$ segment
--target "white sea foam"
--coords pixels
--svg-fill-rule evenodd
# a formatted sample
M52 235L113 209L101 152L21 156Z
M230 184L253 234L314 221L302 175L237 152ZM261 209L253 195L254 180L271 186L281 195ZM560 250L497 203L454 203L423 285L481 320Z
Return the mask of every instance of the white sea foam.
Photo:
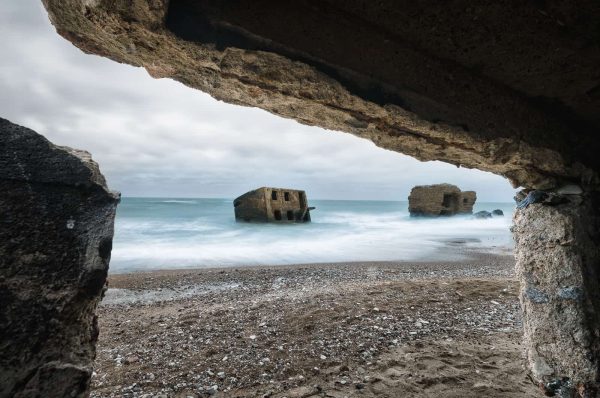
M125 198L119 211L111 267L112 273L146 269L219 266L264 265L325 262L422 260L442 259L435 256L448 255L448 251L439 251L446 246L470 247L508 252L513 245L509 230L512 206L508 204L496 204L483 207L489 210L500 207L507 213L504 217L483 220L465 216L432 219L408 217L404 202L370 202L314 201L318 209L312 213L313 222L309 224L279 225L267 224L238 224L234 222L231 202L220 199L197 199L198 206L182 208L176 204L149 205L150 200Z
M169 200L163 200L158 203L171 203L188 204L197 204L199 203L195 200L180 200L173 199Z

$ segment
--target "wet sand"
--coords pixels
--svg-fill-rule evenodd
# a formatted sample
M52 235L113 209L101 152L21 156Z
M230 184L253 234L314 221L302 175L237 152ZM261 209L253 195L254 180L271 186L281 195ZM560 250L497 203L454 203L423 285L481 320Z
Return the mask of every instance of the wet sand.
M536 396L537 390L526 377L520 346L521 325L516 282L513 278L514 259L510 256L471 253L469 260L457 262L316 264L288 266L161 271L113 275L109 277L109 289L99 311L100 334L95 372L92 383L92 397L515 397Z

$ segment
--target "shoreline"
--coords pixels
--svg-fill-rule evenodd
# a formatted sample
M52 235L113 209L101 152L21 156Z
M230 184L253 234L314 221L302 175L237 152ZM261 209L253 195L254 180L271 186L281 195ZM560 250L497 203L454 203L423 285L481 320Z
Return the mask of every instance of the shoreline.
M485 253L472 251L468 255L468 261L388 261L315 263L274 265L255 265L235 267L179 268L128 272L130 273L108 274L108 287L101 305L109 305L123 303L134 304L138 301L148 302L170 301L184 299L214 291L240 287L244 282L244 276L262 272L268 275L292 274L296 277L308 270L318 271L329 270L328 275L321 277L325 280L333 278L332 272L337 273L336 277L338 281L345 281L344 272L350 277L356 272L368 274L370 268L385 273L385 278L374 278L381 281L435 279L440 278L511 278L514 271L503 265L514 261L514 256ZM367 283L374 275L368 275L361 283Z
M512 246L484 246L470 247L465 245L472 242L467 239L451 239L443 241L444 246L431 253L428 254L427 259L423 258L412 260L385 260L363 261L331 261L299 263L264 264L207 265L182 266L171 268L160 267L143 269L133 267L116 270L109 268L108 278L120 275L128 275L132 274L182 272L188 271L246 269L276 268L318 266L357 265L357 264L390 265L427 264L439 263L443 264L454 263L469 263L477 261L486 261L486 257L493 258L503 258L508 261L514 259Z

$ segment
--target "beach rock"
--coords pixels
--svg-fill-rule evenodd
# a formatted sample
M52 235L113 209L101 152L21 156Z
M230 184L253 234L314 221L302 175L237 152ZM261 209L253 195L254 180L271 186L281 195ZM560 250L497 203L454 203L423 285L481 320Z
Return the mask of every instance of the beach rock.
M289 390L285 395L291 398L306 398L318 393L318 391L316 388L309 386L302 386Z
M496 209L492 211L491 214L495 216L504 216L504 214L502 210L500 209Z
M475 213L474 212L473 216L478 219L483 219L492 218L492 213L491 213L487 211L480 211Z
M412 216L439 216L443 215L448 216L458 214L470 214L476 199L476 193L473 191L468 191L462 192L457 186L449 184L435 184L437 185L417 186L412 189L408 198L409 204L409 211Z
M98 334L95 311L104 289L112 243L114 215L119 196L109 191L104 178L89 153L55 145L31 130L0 118L0 244L0 397L28 396L53 397L85 397L92 370L92 362L95 356L95 344Z

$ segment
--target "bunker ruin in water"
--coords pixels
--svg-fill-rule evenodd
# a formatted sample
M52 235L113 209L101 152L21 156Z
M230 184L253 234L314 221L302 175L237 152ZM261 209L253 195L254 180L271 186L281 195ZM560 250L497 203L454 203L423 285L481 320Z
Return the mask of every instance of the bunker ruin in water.
M412 216L449 216L457 214L472 214L473 207L476 200L476 192L472 191L461 191L457 186L449 184L435 184L437 185L420 186L416 186L412 189L408 199L409 203L409 211Z
M308 207L307 198L305 191L300 190L266 187L262 187L248 192L233 200L236 221L251 222L299 223L307 222L311 222L310 211L315 207Z

